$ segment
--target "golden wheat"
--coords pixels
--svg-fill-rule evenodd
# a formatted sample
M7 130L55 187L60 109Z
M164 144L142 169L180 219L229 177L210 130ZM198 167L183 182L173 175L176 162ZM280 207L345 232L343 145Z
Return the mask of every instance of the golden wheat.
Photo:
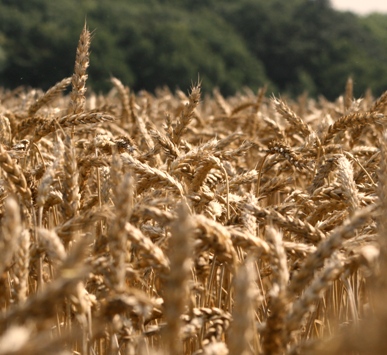
M155 94L144 92L136 94L116 78L110 79L114 88L108 96L98 96L86 89L91 39L86 24L79 39L73 76L62 80L46 92L24 88L0 92L0 354L221 354L312 354L387 353L384 337L387 322L386 291L386 233L387 191L385 116L386 93L376 100L368 93L362 102L353 98L353 80L349 79L342 96L333 102L309 99L304 95L296 101L265 97L266 86L255 93L247 89L227 99L215 88L213 95L202 96L200 82L193 84L188 93L158 89ZM72 80L72 92L67 95L63 92Z

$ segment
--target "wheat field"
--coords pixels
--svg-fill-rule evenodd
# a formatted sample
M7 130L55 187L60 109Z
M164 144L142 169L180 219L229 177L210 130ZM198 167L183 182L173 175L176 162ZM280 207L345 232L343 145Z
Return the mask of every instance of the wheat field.
M64 79L45 92L25 87L0 91L0 354L382 354L386 354L387 308L385 301L387 286L387 222L384 215L387 211L387 136L385 132L387 92L375 99L369 91L360 99L353 98L353 82L349 79L341 97L332 102L303 95L296 100L272 96L262 87L256 94L247 88L227 99L216 90L210 95L202 95L199 80L188 93L161 88L154 93L142 92L134 93L117 78L111 78L112 90L105 96L86 91L91 37L85 24L78 43L73 76Z

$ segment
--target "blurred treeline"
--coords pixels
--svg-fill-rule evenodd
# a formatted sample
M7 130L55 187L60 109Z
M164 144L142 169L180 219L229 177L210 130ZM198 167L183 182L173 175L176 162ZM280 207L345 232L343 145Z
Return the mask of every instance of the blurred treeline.
M135 90L152 90L165 84L172 89L179 87L185 90L200 75L205 91L218 87L226 96L247 86L254 90L268 83L270 91L297 95L307 90L310 95L322 94L329 98L335 98L342 92L348 77L352 76L355 83L355 94L360 97L368 87L377 95L387 89L387 15L374 14L364 17L333 10L328 0L76 0L0 0L0 85L10 88L25 85L46 89L72 73L79 34L86 18L89 29L94 30L88 85L95 91L104 91L111 87L108 79L113 75Z

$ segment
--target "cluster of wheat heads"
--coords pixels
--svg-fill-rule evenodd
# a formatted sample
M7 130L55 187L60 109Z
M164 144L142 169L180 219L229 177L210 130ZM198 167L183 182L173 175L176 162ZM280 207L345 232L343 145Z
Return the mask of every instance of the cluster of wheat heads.
M0 354L323 354L386 353L387 308L383 299L387 289L387 224L384 214L387 210L387 137L384 133L387 93L375 101L369 93L361 100L354 100L350 79L342 97L333 102L302 97L295 101L266 96L263 88L256 94L247 89L227 99L215 90L212 96L202 97L199 83L193 85L189 94L161 89L154 94L146 92L133 93L116 78L112 78L112 91L106 96L86 92L90 34L86 26L81 33L73 76L58 83L46 92L24 88L0 93ZM65 95L64 90L71 85L71 94Z

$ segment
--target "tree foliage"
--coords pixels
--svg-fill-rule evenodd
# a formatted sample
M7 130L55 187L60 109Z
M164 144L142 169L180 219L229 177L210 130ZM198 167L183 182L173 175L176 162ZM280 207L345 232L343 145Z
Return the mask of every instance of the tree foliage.
M154 90L157 86L167 85L172 89L179 87L185 90L200 74L204 89L210 90L216 86L226 94L231 94L245 86L255 89L267 83L271 85L271 89L296 95L306 90L311 94L322 93L329 98L335 97L341 92L348 75L354 77L356 94L361 95L368 86L378 93L386 88L385 64L387 57L385 42L387 35L386 15L374 15L359 17L351 13L334 11L328 0L242 0L238 1L222 0L114 0L81 0L76 2L69 0L54 1L44 0L3 0L0 4L0 85L10 87L25 85L47 88L57 81L72 73L78 36L85 20L94 32L93 36L89 82L94 90L107 90L110 86L109 77L114 75L136 90Z

